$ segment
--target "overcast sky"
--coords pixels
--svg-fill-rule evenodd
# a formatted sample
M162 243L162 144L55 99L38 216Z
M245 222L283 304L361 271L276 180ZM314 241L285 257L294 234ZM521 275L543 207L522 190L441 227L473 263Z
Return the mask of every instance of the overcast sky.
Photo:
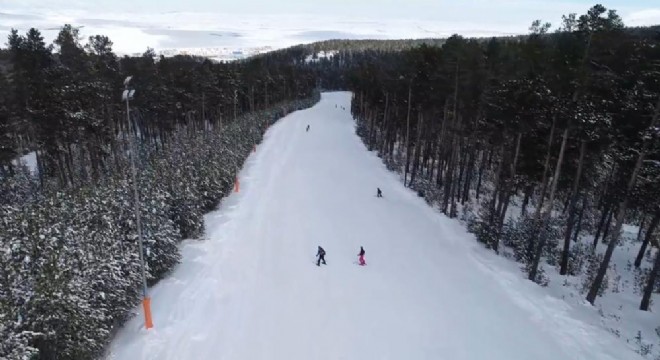
M562 14L575 13L582 14L596 2L581 0L398 0L337 0L325 2L310 0L119 0L108 1L82 0L0 0L0 30L6 34L11 27L24 31L31 27L36 27L43 31L46 38L50 41L56 32L55 28L67 23L84 27L80 30L84 36L100 33L110 36L118 52L139 52L149 46L157 49L172 48L226 46L270 46L279 47L329 38L413 38L446 36L455 33L472 36L525 33L532 20L539 19L558 25ZM613 0L600 2L608 8L617 10L627 25L643 25L660 24L660 0Z

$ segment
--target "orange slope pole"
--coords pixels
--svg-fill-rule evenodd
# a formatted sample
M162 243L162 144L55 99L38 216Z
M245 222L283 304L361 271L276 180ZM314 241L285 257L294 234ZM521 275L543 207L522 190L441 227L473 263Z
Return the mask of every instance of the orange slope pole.
M153 326L152 316L151 311L151 302L149 297L145 297L143 300L143 305L145 316L145 327L150 330Z

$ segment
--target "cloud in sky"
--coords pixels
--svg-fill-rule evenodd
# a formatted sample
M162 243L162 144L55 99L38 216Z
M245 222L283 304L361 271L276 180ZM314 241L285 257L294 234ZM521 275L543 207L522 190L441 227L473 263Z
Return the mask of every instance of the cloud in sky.
M636 25L642 26L652 24L660 24L660 7L656 9L648 9L637 11L632 12L627 15L626 23L631 26Z
M558 24L562 14L585 12L594 2L582 0L547 1L540 0L338 0L323 2L304 0L284 0L276 2L269 0L187 0L117 0L109 1L55 0L3 0L0 6L0 30L5 32L12 27L24 31L32 27L40 28L49 42L55 36L59 27L66 23L81 27L82 36L98 34L108 35L115 44L115 50L121 53L143 52L148 46L158 49L196 47L251 47L266 46L279 47L331 38L407 38L440 37L457 33L467 36L501 35L526 33L530 23L537 18ZM660 4L655 0L614 0L602 2L606 7L617 10L628 25L643 25L660 24Z

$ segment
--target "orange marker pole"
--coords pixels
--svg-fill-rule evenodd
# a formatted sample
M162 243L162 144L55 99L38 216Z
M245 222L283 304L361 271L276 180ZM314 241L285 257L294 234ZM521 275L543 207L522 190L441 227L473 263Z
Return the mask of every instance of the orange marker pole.
M237 192L239 192L240 187L240 183L238 178L236 175L235 182L234 191Z
M150 302L150 298L146 296L143 300L143 305L145 316L145 327L148 329L152 328L153 326Z

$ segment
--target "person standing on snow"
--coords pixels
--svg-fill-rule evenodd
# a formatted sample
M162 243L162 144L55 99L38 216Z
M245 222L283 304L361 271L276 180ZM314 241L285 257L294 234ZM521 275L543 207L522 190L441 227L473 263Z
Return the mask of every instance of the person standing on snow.
M377 197L382 197L382 192L380 188L377 188Z
M365 258L364 260L365 251L361 245L360 250L360 251L358 255L359 257L359 265L363 266L366 265Z
M320 264L322 261L325 266L326 264L326 262L324 257L326 253L324 249L320 246L318 246L318 250L316 255L318 258L317 262L317 266L320 266Z
M308 132L310 128L310 127L309 123L306 128L306 132Z

